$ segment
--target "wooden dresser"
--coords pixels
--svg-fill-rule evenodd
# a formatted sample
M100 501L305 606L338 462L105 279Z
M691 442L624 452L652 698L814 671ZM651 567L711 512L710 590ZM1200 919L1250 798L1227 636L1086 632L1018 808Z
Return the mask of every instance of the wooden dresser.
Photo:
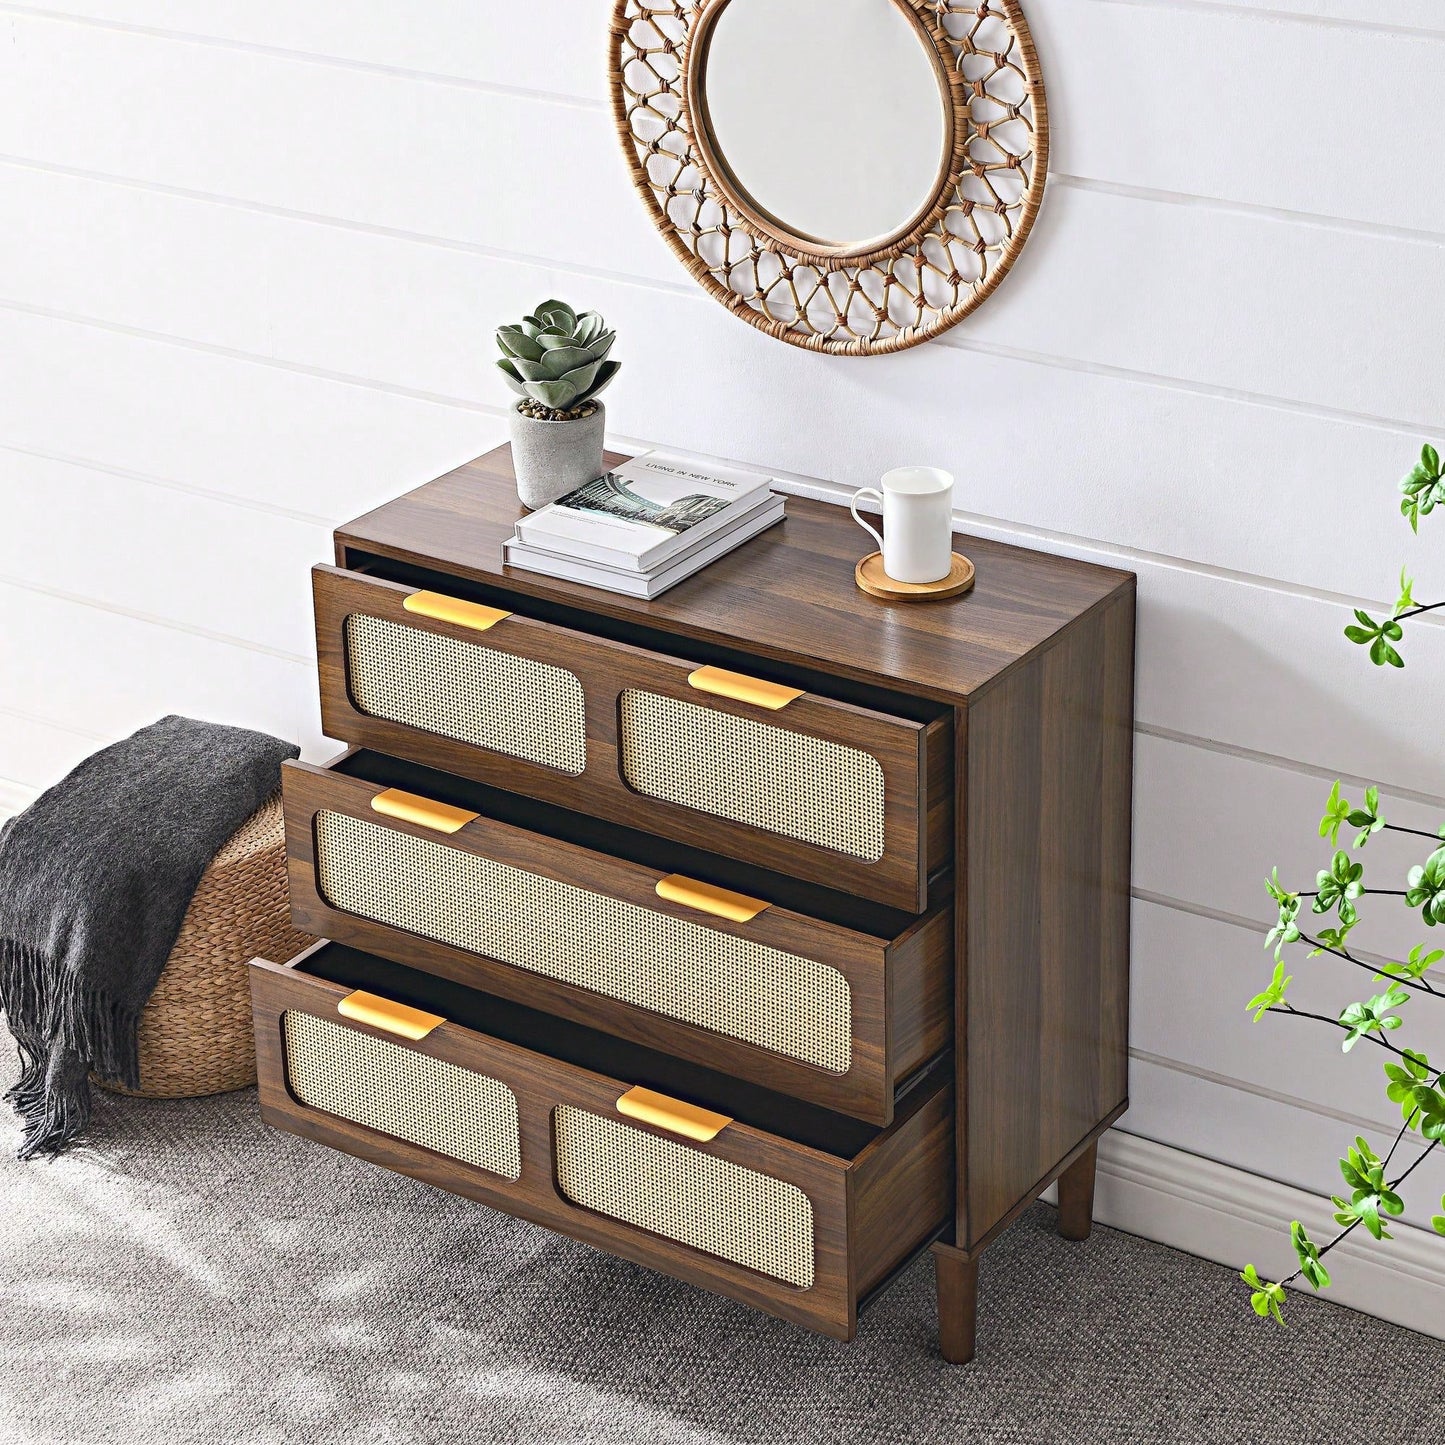
M787 521L650 603L502 567L502 545L520 514L504 447L337 530L335 563L313 573L323 726L350 749L326 766L287 765L284 797L295 925L326 940L286 964L257 960L252 971L262 1110L267 1121L845 1340L856 1332L859 1306L931 1244L937 1266L941 1350L952 1361L971 1359L979 1252L1056 1178L1064 1234L1088 1235L1097 1137L1126 1109L1134 577L981 539L959 540L978 570L970 596L925 605L878 602L855 589L852 568L867 541L841 508L790 497Z

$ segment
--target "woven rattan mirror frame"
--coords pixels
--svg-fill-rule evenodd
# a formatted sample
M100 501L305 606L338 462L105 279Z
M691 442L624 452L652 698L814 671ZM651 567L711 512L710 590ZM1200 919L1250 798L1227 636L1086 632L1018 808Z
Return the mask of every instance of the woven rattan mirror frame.
M912 16L937 53L939 80L951 100L952 136L933 196L906 228L866 250L822 246L794 234L757 206L733 180L710 138L702 78L710 29L730 0L614 0L611 63L613 114L637 189L661 233L695 279L728 309L772 336L810 350L849 355L881 354L920 344L960 321L993 292L1026 242L1042 199L1048 159L1048 121L1043 80L1031 37L1018 0L890 0Z

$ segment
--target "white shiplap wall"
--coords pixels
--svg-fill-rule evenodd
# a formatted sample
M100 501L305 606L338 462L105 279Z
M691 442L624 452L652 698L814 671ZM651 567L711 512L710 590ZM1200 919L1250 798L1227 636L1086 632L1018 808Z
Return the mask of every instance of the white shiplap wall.
M95 747L171 709L269 727L322 752L313 694L307 570L335 523L489 448L505 434L489 330L552 292L606 312L627 369L607 400L616 432L853 487L916 457L956 471L970 528L1138 571L1140 617L1133 1133L1315 1191L1329 1190L1337 1147L1357 1126L1385 1132L1376 1061L1307 1031L1249 1026L1240 1006L1266 970L1258 936L1269 864L1298 879L1318 865L1311 824L1335 775L1381 780L1404 810L1444 808L1445 631L1421 627L1404 673L1376 673L1338 636L1349 603L1383 603L1402 559L1445 586L1445 547L1412 540L1394 512L1392 485L1423 436L1445 436L1445 12L1427 0L1035 0L1027 7L1049 77L1055 168L1035 239L996 299L936 344L866 363L802 354L737 323L691 284L650 227L627 182L606 107L605 0L432 0L68 0L0 7L0 807L17 804ZM1414 937L1395 928L1376 935L1381 951Z

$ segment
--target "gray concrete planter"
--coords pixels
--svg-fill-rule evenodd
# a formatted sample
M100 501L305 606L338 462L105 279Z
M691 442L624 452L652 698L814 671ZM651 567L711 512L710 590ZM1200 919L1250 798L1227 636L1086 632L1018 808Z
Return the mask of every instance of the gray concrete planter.
M603 470L603 440L605 425L605 408L599 401L591 416L569 421L541 421L513 409L510 416L512 455L519 499L530 510L537 510L599 476Z

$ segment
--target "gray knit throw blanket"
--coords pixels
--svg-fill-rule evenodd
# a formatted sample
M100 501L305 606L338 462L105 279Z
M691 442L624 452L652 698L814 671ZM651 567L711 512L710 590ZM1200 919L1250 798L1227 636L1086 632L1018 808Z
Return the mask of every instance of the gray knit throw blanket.
M20 1157L59 1152L85 1128L90 1114L89 1073L136 1089L139 1085L137 1033L140 1016L177 938L187 907L207 865L240 824L278 789L280 762L299 753L295 745L252 731L171 715L90 757L0 830L0 1003L21 1054L21 1079L7 1094L25 1124Z

